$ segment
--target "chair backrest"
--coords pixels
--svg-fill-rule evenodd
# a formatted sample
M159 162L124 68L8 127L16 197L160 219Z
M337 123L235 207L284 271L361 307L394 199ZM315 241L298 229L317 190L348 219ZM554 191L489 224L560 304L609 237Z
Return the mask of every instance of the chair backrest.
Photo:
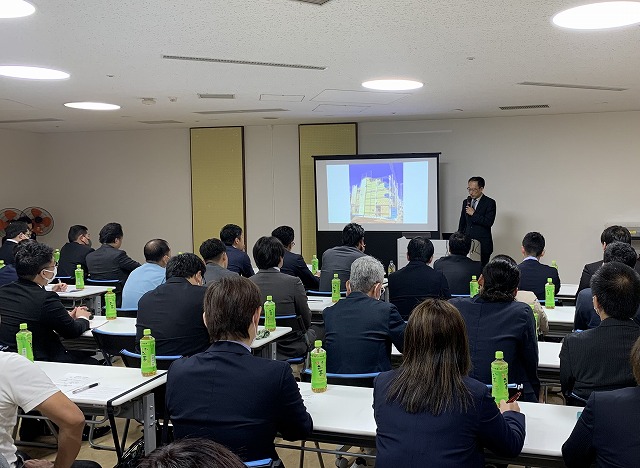
M126 349L121 349L120 354L126 367L140 368L141 364L141 354L131 352ZM158 369L163 370L167 370L174 361L183 357L180 355L167 356L157 355L156 358L156 364Z
M98 346L105 358L107 365L111 365L111 358L117 356L122 348L127 348L133 349L135 346L135 333L120 334L102 331L100 328L96 328L91 330Z
M374 373L351 374L346 374L326 373L328 384L335 385L340 385L360 387L373 388L373 381L379 374L379 372L372 372ZM301 380L304 382L311 382L311 369L304 369L301 373Z
M116 308L118 317L120 317L137 318L137 314L138 310L136 306L136 308Z
M273 460L269 458L268 459L264 459L252 461L244 462L244 465L248 467L258 468L262 468L271 467L273 462Z
M317 296L330 297L333 293L330 291L306 290L307 296ZM344 291L340 291L341 298L342 297L346 297L347 292L346 290Z
M301 316L297 315L287 315L285 316L276 316L276 325L283 327L291 327L293 332L298 331L306 332L307 329ZM264 316L261 316L259 320L259 325L264 326Z

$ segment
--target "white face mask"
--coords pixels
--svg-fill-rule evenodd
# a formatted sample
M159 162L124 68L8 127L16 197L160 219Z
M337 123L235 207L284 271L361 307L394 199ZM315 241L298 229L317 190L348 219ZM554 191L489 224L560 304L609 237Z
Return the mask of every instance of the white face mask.
M53 273L52 277L50 279L45 277L43 274L43 278L47 281L47 284L49 284L54 280L57 275L57 265L56 267L55 265L53 270L43 269L42 271L50 273Z

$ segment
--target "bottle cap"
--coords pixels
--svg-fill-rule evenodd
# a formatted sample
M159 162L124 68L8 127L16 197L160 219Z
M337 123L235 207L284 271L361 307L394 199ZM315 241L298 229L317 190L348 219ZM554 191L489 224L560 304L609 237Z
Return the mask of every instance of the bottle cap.
M78 264L77 267L77 269L81 269L82 268L80 264Z
M552 283L552 278L547 278L547 282L550 283Z
M477 276L476 275L472 275L472 280L477 280Z
M113 289L115 288L111 287L107 287L107 292L109 293L113 292Z
M334 273L334 278L338 278L338 273Z
M0 264L4 265L5 261L4 263L4 260L0 260Z
M496 351L495 354L495 358L498 359L502 359L504 358L503 351Z
M151 334L151 329L144 329L143 334L145 336L150 336Z
M317 254L316 256L314 253L313 258L317 258Z
M322 341L320 340L315 340L314 345L315 348L321 348L322 346Z
M21 331L22 330L27 330L27 323L21 323L19 327Z
M267 301L272 301L272 297L271 295L267 295L266 298Z

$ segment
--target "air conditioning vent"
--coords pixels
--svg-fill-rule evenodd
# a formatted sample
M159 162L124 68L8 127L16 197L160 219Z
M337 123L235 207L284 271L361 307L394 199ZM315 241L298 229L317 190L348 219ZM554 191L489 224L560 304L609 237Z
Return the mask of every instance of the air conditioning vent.
M294 0L300 2L319 5L324 5L324 4L329 2L331 0Z
M597 86L584 85L570 84L554 83L536 82L520 82L519 85L546 87L566 88L571 89L601 90L604 91L624 91L628 89L626 88L615 87Z
M198 97L201 99L235 99L235 95L233 94L216 94L202 93L198 93Z
M184 122L177 121L173 120L158 120L156 121L138 121L141 123L153 125L158 124L183 124Z
M315 70L324 70L328 67L321 66L298 64L291 64L271 62L251 61L228 59L215 58L182 56L166 55L162 55L162 59L205 62L245 65L251 65L271 67L302 69Z
M0 121L0 124L17 123L30 123L51 122L60 122L64 121L62 119L52 118L36 118L32 119L10 120L6 120Z
M276 108L278 109L243 109L229 110L207 111L199 111L194 113L198 114L207 115L232 114L258 113L283 112L289 111L286 109Z
M502 110L517 110L538 109L542 109L549 108L549 105L545 104L541 104L537 105L527 105L505 106L498 107Z

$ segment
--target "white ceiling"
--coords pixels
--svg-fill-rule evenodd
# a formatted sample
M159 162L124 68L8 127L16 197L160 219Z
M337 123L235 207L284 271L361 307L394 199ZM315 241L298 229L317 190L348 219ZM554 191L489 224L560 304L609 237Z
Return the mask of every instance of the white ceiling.
M50 118L62 121L38 123L0 123L0 128L47 132L346 121L429 119L640 110L640 29L639 25L607 31L569 31L552 26L551 17L558 11L587 2L569 0L492 1L488 0L332 0L321 6L290 0L31 0L38 10L28 18L0 20L0 65L29 65L56 68L71 73L70 80L46 82L0 78L0 121ZM384 77L417 79L426 83L422 89L391 95L366 92L360 82ZM161 59L163 55L171 55L320 66L326 70L311 70ZM93 112L64 108L63 102L87 100L121 104L119 111ZM524 86L516 84L526 81L629 88L625 92ZM501 111L498 106L548 104L550 109ZM204 111L254 110L285 109L277 111L225 114L197 114ZM233 94L235 99L200 99L196 93ZM139 121L174 120L182 123L149 125ZM149 106L140 103L142 97L156 98L157 104Z

